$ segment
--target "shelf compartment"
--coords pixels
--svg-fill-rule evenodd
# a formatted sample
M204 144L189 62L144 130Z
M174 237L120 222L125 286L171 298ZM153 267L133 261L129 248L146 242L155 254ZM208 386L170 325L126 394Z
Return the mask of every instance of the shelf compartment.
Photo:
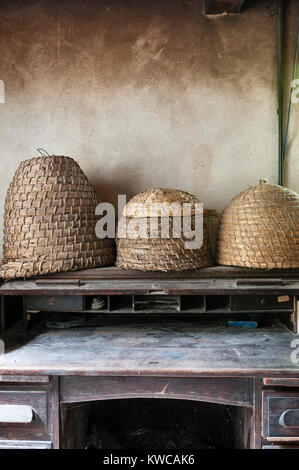
M182 295L181 298L181 311L183 312L196 313L200 312L204 312L206 307L205 296L201 295Z
M133 298L133 312L155 312L159 313L168 312L180 312L181 306L181 300L180 296L172 295L134 295Z
M222 313L229 312L231 311L230 306L230 296L222 295L207 295L206 298L206 312Z
M91 296L85 296L84 299L84 312L87 313L95 313L109 310L109 296L105 295L94 296L90 295ZM91 307L95 299L99 299L99 301L103 301L104 303L103 305L96 309Z
M131 295L112 295L110 296L109 297L109 305L110 303L109 311L111 312L128 313L132 313L133 309L133 299Z

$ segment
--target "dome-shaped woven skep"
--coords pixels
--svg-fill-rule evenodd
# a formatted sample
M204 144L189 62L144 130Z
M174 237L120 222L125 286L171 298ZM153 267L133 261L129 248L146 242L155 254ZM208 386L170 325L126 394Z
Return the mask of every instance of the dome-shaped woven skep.
M255 268L299 268L299 194L280 186L269 184L262 180L259 184L240 193L227 205L222 214L219 225L217 248L217 259L219 264Z
M174 206L174 211L173 215L181 215L182 204L187 203L191 204L192 214L195 214L195 204L200 203L200 202L195 196L183 191L171 189L166 189L156 188L139 193L132 198L125 207L122 215L126 217L140 217L163 216L163 203L174 204L179 202L180 206L177 214ZM159 205L156 211L155 204ZM169 216L167 212L165 216Z
M117 266L127 269L136 269L144 271L175 271L190 270L214 264L209 241L207 221L204 217L203 238L203 244L201 248L191 249L186 248L185 242L190 240L186 231L178 237L174 220L175 216L181 222L183 203L190 203L191 229L193 230L196 213L201 211L195 206L200 202L196 197L185 192L168 189L153 189L138 194L124 207L123 216L118 223L117 244ZM178 202L178 206L172 205L172 209L169 219L169 238L162 238L161 228L165 218L169 215L163 203L173 204ZM145 237L135 238L133 232L128 232L127 227L133 219L135 224ZM150 231L150 220L156 219L157 226L152 226Z
M5 201L3 258L0 268L0 277L6 279L31 277L37 275L110 265L114 262L115 256L114 241L109 239L100 240L96 237L95 226L98 219L95 214L95 209L99 201L97 195L79 166L72 158L61 156L48 156L35 158L22 162L19 166L9 187Z

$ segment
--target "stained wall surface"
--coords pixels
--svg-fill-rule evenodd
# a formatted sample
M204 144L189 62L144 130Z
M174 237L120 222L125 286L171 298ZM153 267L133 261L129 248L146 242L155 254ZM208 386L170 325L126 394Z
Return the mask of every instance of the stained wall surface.
M284 27L284 44L283 55L284 59L283 64L284 90L283 98L284 104L284 139L286 134L288 107L291 93L293 96L290 115L288 137L286 147L284 169L284 184L295 191L299 193L299 159L298 161L299 138L299 53L297 60L297 66L294 75L296 81L293 93L291 87L293 79L293 72L297 35L297 31L299 27L299 2L296 0L289 0L285 4L283 25Z
M2 0L0 8L0 79L5 83L5 103L0 105L0 221L7 187L20 161L37 155L36 149L42 147L52 154L70 155L77 160L104 200L115 202L117 194L126 194L130 197L140 191L153 187L171 187L197 194L207 207L221 209L237 193L265 177L271 182L277 182L277 13L273 1L248 2L242 15L221 16L204 16L204 0L18 0L12 1Z

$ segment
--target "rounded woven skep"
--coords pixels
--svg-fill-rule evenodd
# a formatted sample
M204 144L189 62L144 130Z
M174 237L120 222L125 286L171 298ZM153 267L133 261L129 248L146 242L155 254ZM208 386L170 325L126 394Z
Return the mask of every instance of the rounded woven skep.
M191 241L186 230L178 239L175 222L176 218L181 225L182 203L190 203L191 231L194 227L195 214L200 210L194 205L200 202L196 197L185 192L168 189L154 189L137 194L124 208L123 215L118 224L117 243L117 266L127 269L136 269L146 271L173 271L190 270L214 264L209 241L207 221L204 217L203 238L203 244L201 248L191 249L186 248L185 241ZM161 228L165 227L165 220L168 215L163 206L151 206L151 204L164 204L180 203L178 206L174 206L169 218L169 238L162 237L163 233ZM133 219L137 232L141 228L146 237L136 238L134 231L128 229ZM150 222L152 230L150 232Z
M220 219L217 246L217 259L219 264L245 267L270 269L275 268L299 268L299 194L280 186L269 184L262 180L259 184L242 192L233 199L224 210Z
M29 159L20 164L9 187L5 202L3 259L0 268L0 277L5 279L24 278L44 274L110 265L114 262L115 256L114 241L109 239L100 240L96 237L95 226L98 219L95 214L95 209L100 200L77 163L71 157L57 156L48 156Z
M163 203L172 204L178 203L180 206L177 213L174 206L174 211L173 216L181 216L182 205L185 203L191 204L191 213L195 214L195 204L200 203L200 202L195 196L183 191L171 189L166 189L157 188L149 190L137 194L127 203L123 211L123 216L136 218L147 217L163 216ZM159 208L155 211L155 204L159 204ZM168 216L168 212L164 215Z

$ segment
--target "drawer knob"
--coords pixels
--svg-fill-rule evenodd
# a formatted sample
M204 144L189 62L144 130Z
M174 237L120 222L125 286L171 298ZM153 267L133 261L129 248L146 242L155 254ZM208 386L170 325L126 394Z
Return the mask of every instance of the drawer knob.
M0 423L2 424L6 423L29 424L33 421L33 412L32 407L24 405L0 405Z
M281 415L279 419L279 423L282 427L287 428L299 428L299 409L290 409L285 411L281 414Z

